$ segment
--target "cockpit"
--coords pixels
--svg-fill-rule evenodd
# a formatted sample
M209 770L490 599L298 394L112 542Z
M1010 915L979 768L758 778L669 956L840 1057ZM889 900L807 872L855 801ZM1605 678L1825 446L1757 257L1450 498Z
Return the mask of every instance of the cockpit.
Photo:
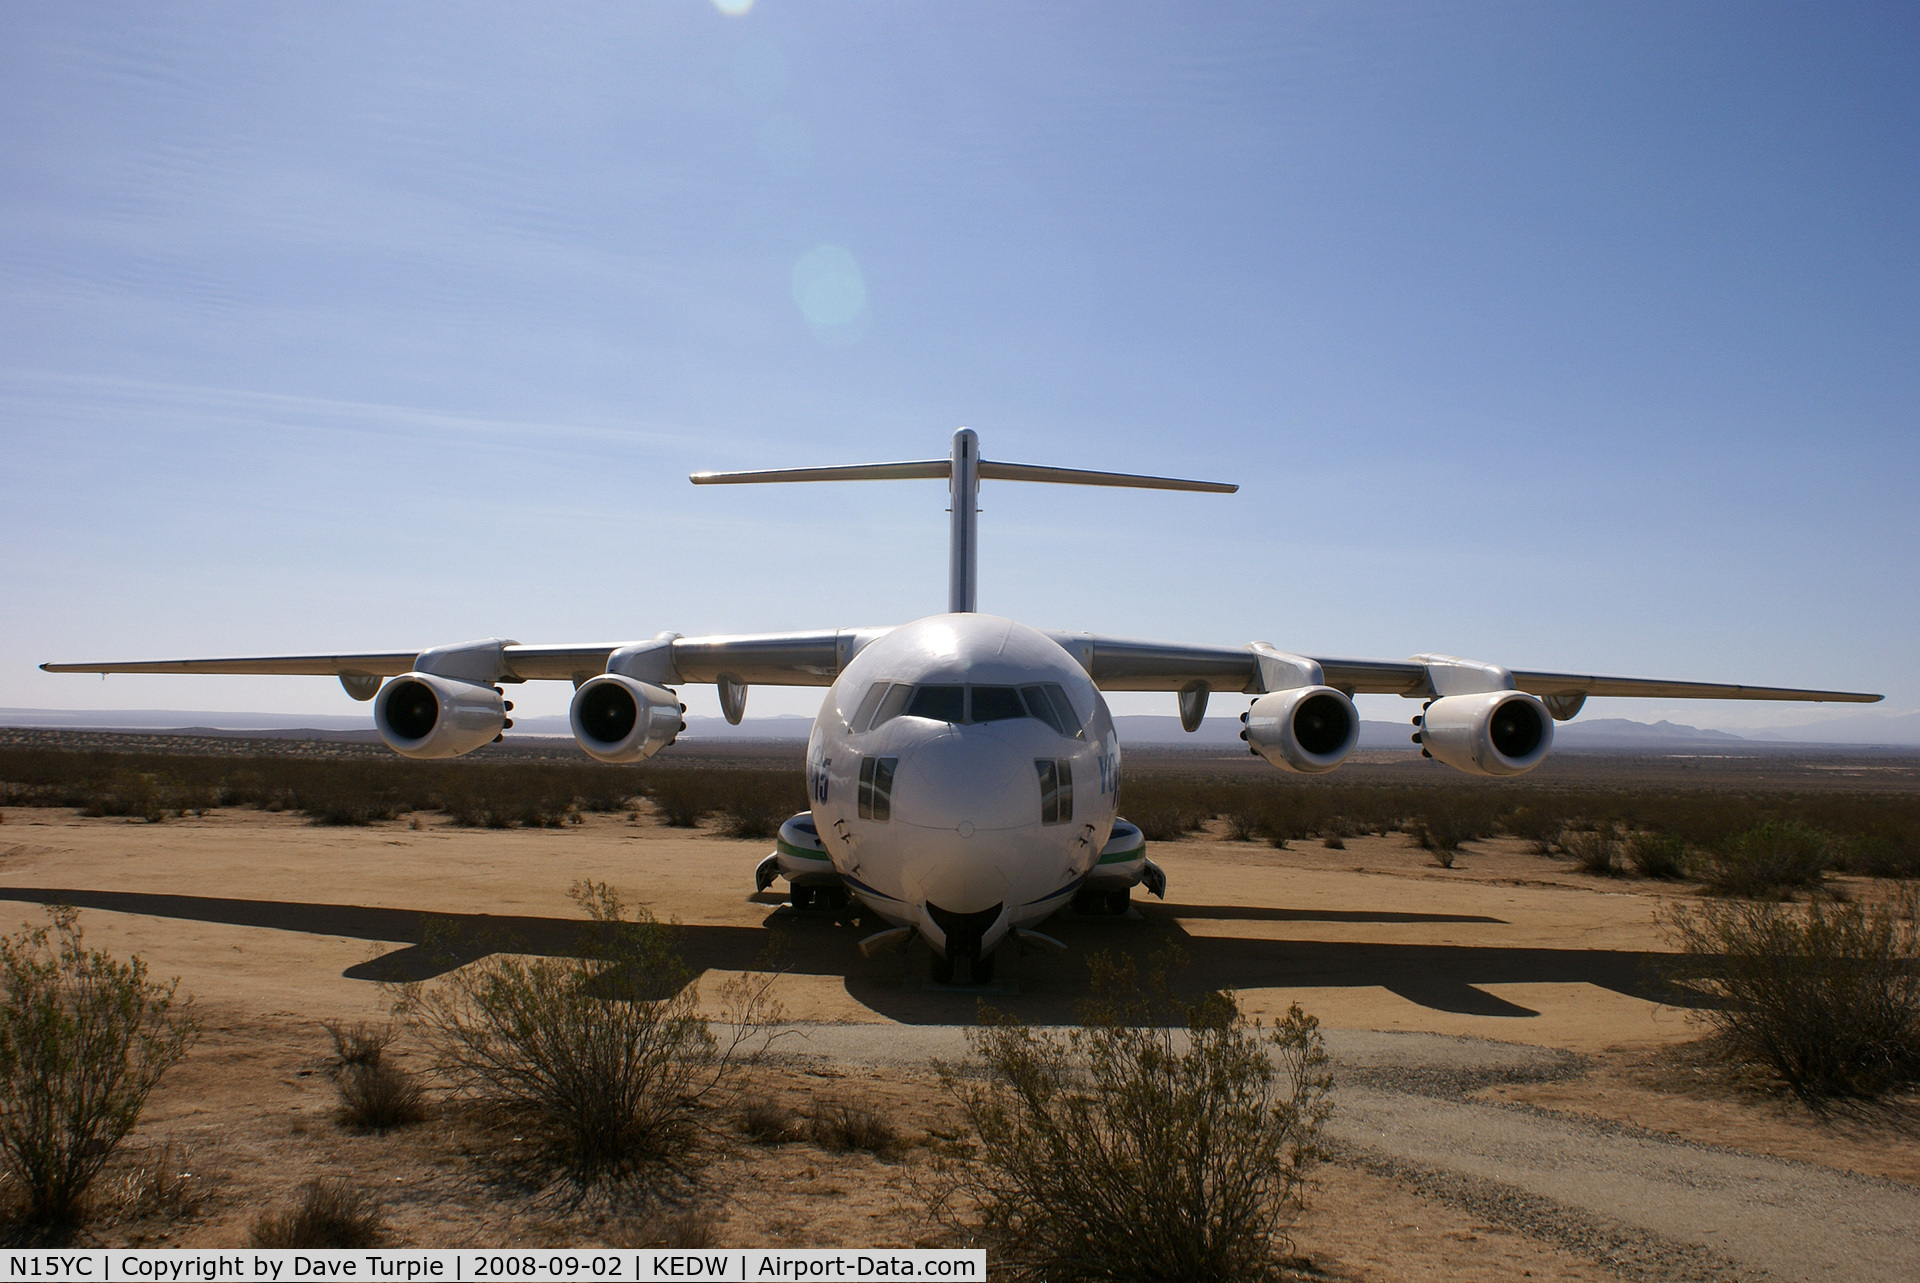
M1080 738L1083 723L1062 686L1056 683L1015 686L944 684L913 684L881 681L869 687L848 724L853 734L874 730L897 717L906 716L953 724L975 724L1031 718L1044 723L1066 738Z

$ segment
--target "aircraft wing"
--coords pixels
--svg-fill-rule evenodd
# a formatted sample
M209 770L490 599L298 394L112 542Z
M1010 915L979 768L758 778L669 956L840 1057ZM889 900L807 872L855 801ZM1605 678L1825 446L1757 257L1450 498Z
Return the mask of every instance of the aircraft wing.
M1175 691L1202 682L1214 691L1256 694L1266 689L1260 665L1262 646L1217 647L1146 641L1083 633L1049 633L1052 638L1077 656L1103 691ZM1515 688L1541 696L1587 696L1857 702L1879 702L1879 694L1802 688L1788 688L1511 670ZM1414 699L1436 696L1429 660L1438 656L1396 661L1302 656L1321 667L1325 684L1352 694L1394 694Z
M708 685L726 677L740 685L827 686L860 648L883 628L670 638L674 681ZM1108 691L1177 691L1200 683L1217 692L1261 693L1265 688L1261 665L1263 647L1187 645L1072 632L1053 632L1047 634L1077 657L1099 687ZM48 672L294 675L392 677L414 670L422 651L385 651L336 654L42 664ZM1794 701L1877 702L1881 695L1823 689L1771 687L1515 670L1511 674L1515 688L1541 696L1593 696ZM497 681L584 680L605 670L609 656L634 642L538 645L500 642ZM1352 694L1391 694L1425 699L1436 694L1427 657L1394 661L1300 656L1320 666L1325 684Z
M669 638L677 682L714 683L723 675L740 684L827 686L865 638L884 630L839 630L831 631ZM415 670L425 650L352 653L42 664L42 670L59 673L131 673L393 677ZM636 643L619 642L531 646L506 641L494 643L470 643L461 648L499 649L493 681L582 680L605 671L609 656Z

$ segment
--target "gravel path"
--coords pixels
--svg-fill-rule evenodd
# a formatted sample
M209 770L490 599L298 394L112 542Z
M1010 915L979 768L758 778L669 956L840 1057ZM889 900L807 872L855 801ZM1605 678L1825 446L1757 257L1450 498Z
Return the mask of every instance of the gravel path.
M1453 1037L1335 1030L1326 1034L1337 1082L1330 1138L1339 1157L1601 1261L1628 1278L1651 1281L1744 1278L1910 1283L1920 1278L1920 1188L1686 1142L1612 1123L1584 1121L1529 1108L1470 1101L1464 1095L1491 1082L1564 1077L1581 1071L1580 1058L1559 1051ZM781 1056L880 1066L962 1060L967 1050L964 1030L950 1026L798 1026L778 1044Z

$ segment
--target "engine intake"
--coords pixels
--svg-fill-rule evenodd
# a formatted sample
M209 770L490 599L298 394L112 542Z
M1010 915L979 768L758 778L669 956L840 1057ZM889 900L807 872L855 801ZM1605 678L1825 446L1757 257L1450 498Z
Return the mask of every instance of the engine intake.
M394 751L409 758L450 758L466 754L494 740L507 724L503 698L496 688L416 671L394 679L381 688L374 702L374 723L384 742Z
M586 753L598 760L611 763L631 762L646 759L673 742L682 728L682 709L673 691L617 674L602 674L579 686L570 705L570 725L577 742Z
M1531 770L1545 758L1553 743L1553 719L1543 702L1530 694L1508 690L1446 697L1432 701L1420 720L1420 743L1434 758L1451 767L1470 774L1489 776L1513 776Z
M1246 716L1246 738L1252 750L1280 769L1306 773L1323 773L1337 768L1358 744L1360 720L1354 705L1344 693L1326 686L1307 686L1269 693L1256 699Z

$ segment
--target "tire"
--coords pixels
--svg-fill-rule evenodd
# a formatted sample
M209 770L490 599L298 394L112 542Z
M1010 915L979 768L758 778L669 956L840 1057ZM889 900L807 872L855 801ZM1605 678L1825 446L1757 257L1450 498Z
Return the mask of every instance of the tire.
M790 904L794 910L807 910L812 905L815 895L814 889L810 887L796 886L790 889Z
M984 985L993 983L997 953L971 959L971 983L975 985Z
M1131 897L1130 890L1123 889L1106 893L1106 908L1108 913L1117 916L1125 915L1131 907Z
M931 966L931 978L936 984L949 985L954 984L955 964L952 958L935 953L932 957Z

